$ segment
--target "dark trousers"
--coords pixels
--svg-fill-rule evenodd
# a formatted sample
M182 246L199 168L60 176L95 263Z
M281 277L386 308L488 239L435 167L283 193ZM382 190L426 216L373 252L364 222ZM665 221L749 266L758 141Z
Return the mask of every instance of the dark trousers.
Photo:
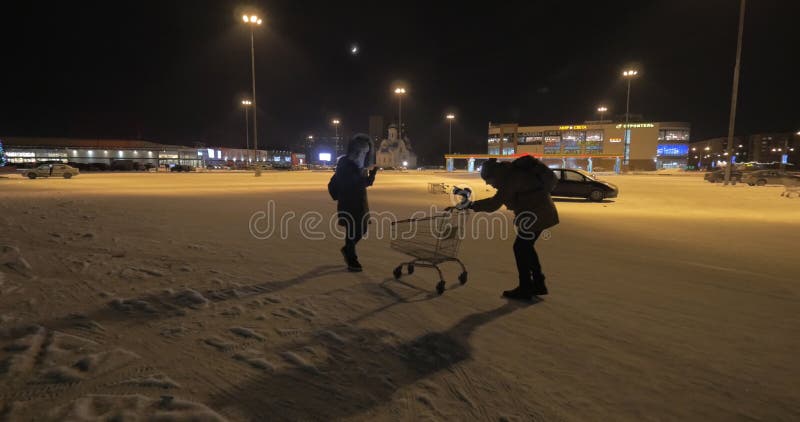
M544 277L538 255L535 249L535 242L539 237L542 231L534 231L532 237L530 233L525 235L518 234L514 242L513 246L519 277L519 285L522 287L531 287L535 284L543 281Z
M344 253L348 259L357 259L356 249L356 245L363 236L363 225L361 221L355 221L351 218L344 218L345 238Z

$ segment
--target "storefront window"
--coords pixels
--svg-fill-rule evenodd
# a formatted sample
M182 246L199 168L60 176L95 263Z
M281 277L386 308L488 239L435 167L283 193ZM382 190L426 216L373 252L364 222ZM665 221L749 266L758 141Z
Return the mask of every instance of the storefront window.
M561 147L561 136L544 136L544 154L553 154L560 153Z
M488 150L488 154L493 155L499 155L499 147L490 147Z
M543 142L542 132L525 132L518 135L518 141L520 144L524 144L541 145Z
M569 130L562 132L562 138L561 142L564 153L571 154L575 154L580 152L581 147L585 140L585 131L580 131Z
M681 156L688 156L688 144L659 144L657 148L657 156L668 156L672 157Z
M689 130L683 129L660 129L658 141L689 141Z
M604 137L604 131L602 130L587 130L586 133L586 141L589 142L602 142Z

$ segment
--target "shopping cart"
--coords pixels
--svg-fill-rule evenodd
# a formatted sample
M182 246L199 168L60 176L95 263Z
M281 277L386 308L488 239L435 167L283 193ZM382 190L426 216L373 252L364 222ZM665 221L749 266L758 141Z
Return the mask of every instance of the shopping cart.
M443 263L453 261L459 264L462 271L458 277L459 282L463 285L467 282L468 274L465 265L457 258L463 234L463 224L466 219L465 211L453 211L421 218L409 219L393 222L391 226L391 236L390 247L415 259L402 263L395 268L393 272L394 278L399 279L402 275L402 267L406 266L407 274L412 274L417 266L422 267L435 268L439 275L440 280L436 286L437 293L441 295L445 290L445 280L439 265Z
M428 193L435 194L447 194L449 190L450 186L445 183L439 183L429 182L428 185Z
M782 178L783 180L784 190L781 194L782 197L791 198L791 195L794 194L800 197L800 176L795 175Z

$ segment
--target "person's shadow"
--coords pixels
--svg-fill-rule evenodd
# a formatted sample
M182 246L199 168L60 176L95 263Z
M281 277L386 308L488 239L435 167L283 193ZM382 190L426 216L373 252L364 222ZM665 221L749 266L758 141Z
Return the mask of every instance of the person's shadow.
M469 359L472 354L469 338L477 328L536 302L528 304L510 301L501 307L467 316L445 331L428 333L408 341L400 341L396 335L386 330L355 327L347 323L323 332L305 343L295 343L278 354L296 364L273 374L265 374L212 397L207 404L214 410L250 420L331 420L356 415L387 402L398 389ZM322 364L313 365L296 356L324 356ZM319 348L325 348L321 354Z
M304 273L288 279L233 287L195 291L186 289L175 292L168 291L129 298L121 298L113 299L106 305L84 314L72 314L36 323L52 330L64 330L96 323L140 324L144 321L165 319L183 316L211 304L275 293L310 281L321 277L345 272L341 265L322 265L313 268ZM19 327L12 327L11 332L25 334L29 329L31 324L25 324Z

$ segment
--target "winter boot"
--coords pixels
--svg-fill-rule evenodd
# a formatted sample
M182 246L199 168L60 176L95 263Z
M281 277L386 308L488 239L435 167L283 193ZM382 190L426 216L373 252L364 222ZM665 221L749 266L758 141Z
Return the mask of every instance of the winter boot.
M359 272L363 271L363 267L355 256L351 257L346 253L346 248L344 247L340 250L347 266L348 271L353 272Z
M503 297L509 299L525 301L531 301L534 295L531 287L525 286L520 286L512 290L508 290L503 292Z
M533 279L532 294L538 296L547 295L548 291L544 281L546 276L540 275L538 276L534 276Z

